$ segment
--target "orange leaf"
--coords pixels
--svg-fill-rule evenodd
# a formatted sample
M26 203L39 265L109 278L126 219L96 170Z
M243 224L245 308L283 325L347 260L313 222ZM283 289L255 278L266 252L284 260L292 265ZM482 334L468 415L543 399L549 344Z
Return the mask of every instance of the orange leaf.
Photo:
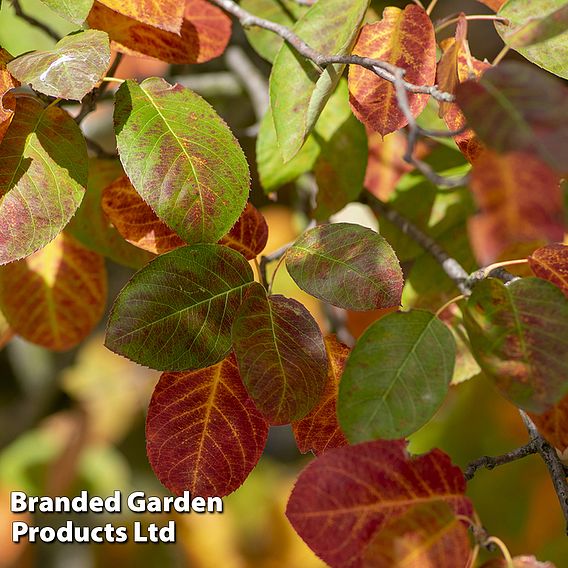
M0 47L0 143L11 122L15 109L15 96L11 93L7 93L13 88L17 87L21 84L11 76L7 68L7 63L12 60L12 56L5 50Z
M336 406L339 384L345 363L350 352L349 348L337 340L335 336L326 336L325 342L329 360L328 377L324 392L319 402L306 417L292 424L294 434L299 449L303 454L311 450L317 455L324 453L328 449L345 446L348 442L341 430L337 419Z
M479 0L477 1L487 6L496 12L502 7L506 0Z
M436 80L441 90L454 94L459 83L475 77L479 77L491 65L471 57L467 41L467 20L462 12L456 30L455 37L445 40L442 44L443 54L438 64ZM468 129L454 137L455 142L460 150L471 163L479 156L484 147L471 129ZM452 130L459 130L465 126L466 122L464 115L455 103L448 103L440 102L440 114L444 119L448 127Z
M163 373L157 385L149 406L146 427L147 451L149 460L158 478L172 493L179 494L188 489L192 494L206 497L214 495L225 496L239 487L245 480L258 461L265 445L269 426L254 405L243 385L234 357L231 355L216 365L195 371Z
M3 314L0 311L0 351L10 340L14 334Z
M495 261L503 250L512 244L545 240L552 241L563 240L563 205L558 176L543 162L534 155L518 152L501 155L486 150L475 162L471 178L471 188L481 212L469 220L469 232L473 248L480 263L487 264Z
M434 83L436 70L436 47L434 29L431 20L423 9L415 5L408 5L404 10L394 7L386 7L381 21L365 25L353 50L353 54L382 60L406 69L405 80L420 85L430 85ZM373 72L360 66L351 66L349 72L349 86L351 107L357 118L367 126L384 136L405 126L408 122L399 108L393 84L376 76ZM427 104L428 95L408 94L410 110L417 117Z
M465 481L461 470L452 464L449 457L438 449L412 459L407 452L405 440L379 440L330 450L312 461L300 475L289 500L286 513L294 528L312 550L332 567L362 568L363 554L376 532L417 504L442 500L449 504L455 513L468 516L473 514L471 503L465 495Z
M98 2L95 2L87 20L89 27L105 31L109 34L114 49L125 54L152 57L169 63L178 64L201 63L217 57L223 53L231 35L231 19L222 11L205 0L187 0L185 5L184 20L179 35L153 27L117 13Z
M377 532L365 550L363 568L423 568L427 567L444 568L465 568L469 566L472 550L466 526L455 516L448 504L440 500L425 504L418 504Z
M156 254L164 253L186 244L182 239L157 217L155 213L136 191L126 176L122 176L104 189L102 199L102 207L108 218L125 240L138 247Z
M118 13L153 27L175 33L179 33L181 29L184 15L184 6L183 1L177 0L97 0L102 4Z
M540 433L551 443L557 448L563 452L568 448L568 397L567 395L549 410L542 414L530 414Z
M252 260L264 250L268 239L268 226L262 214L249 202L246 206L243 212L229 233L222 238L218 243L229 247L241 253L248 260Z
M85 248L71 236L62 232L58 237L42 249L24 259L7 264L0 269L0 307L13 331L32 342L55 351L65 351L76 345L90 333L102 316L106 301L106 272L103 257Z
M559 287L568 298L568 246L563 244L557 243L540 248L534 251L528 258L529 265L534 274L538 277L549 281Z

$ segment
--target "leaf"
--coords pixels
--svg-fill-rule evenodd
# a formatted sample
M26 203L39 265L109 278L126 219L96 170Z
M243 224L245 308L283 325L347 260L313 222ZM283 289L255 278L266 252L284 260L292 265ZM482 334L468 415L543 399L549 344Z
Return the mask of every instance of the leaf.
M112 39L112 48L127 55L152 57L173 64L184 64L203 63L219 56L224 52L231 35L231 20L223 11L205 0L185 0L185 9L183 23L179 34L156 28L120 14L95 1L87 20L89 27L106 31ZM182 2L177 3L183 6Z
M13 330L10 327L4 316L0 310L0 350L4 348L7 343L11 340L14 334Z
M79 208L67 226L66 231L80 241L85 247L106 257L117 263L137 269L152 259L153 255L126 242L108 220L102 209L101 204L102 193L104 188L123 174L122 169L118 161L91 158L89 162L89 178L86 192Z
M498 152L523 151L537 154L552 167L562 173L568 171L568 89L558 80L528 65L513 61L508 61L486 71L478 81L467 81L459 85L456 91L457 101L469 124L484 143Z
M306 308L298 302L280 295L267 296L261 284L255 284L240 308L233 324L232 335L233 346L243 381L251 397L260 411L271 424L286 424L305 417L319 401L323 393L327 377L328 362L323 337L317 324Z
M184 2L176 0L97 0L103 5L118 13L153 27L165 30L176 34L180 32L182 25L184 13Z
M422 504L418 504L409 509L401 516L396 518L375 534L365 550L364 568L423 568L427 566L439 568L467 568L470 564L472 552L467 529L445 501L440 500Z
M80 101L104 76L110 64L110 48L108 35L104 32L93 30L86 30L69 35L61 39L52 50L29 53L15 59L8 63L8 69L13 76L23 83L28 83L37 91L49 96Z
M239 252L248 260L252 260L258 256L264 249L268 240L268 226L262 214L249 202L246 206L243 212L228 234L221 239L220 243L233 249Z
M93 4L93 0L41 0L43 4L47 5L52 10L61 17L75 24L81 25L86 19Z
M5 133L8 128L13 117L16 103L14 94L8 92L12 89L19 86L19 82L11 76L7 68L7 63L12 60L12 56L5 50L0 47L0 143Z
M21 95L17 101L16 113L0 146L0 264L4 264L27 256L52 241L68 222L80 204L87 184L87 172L88 168L86 144L79 128L68 113L55 106L47 108L37 99Z
M549 562L540 562L533 556L517 556L512 558L512 568L555 568L555 565ZM493 559L483 564L482 568L508 568L507 561L503 558L499 558L497 559Z
M298 152L311 131L341 76L344 65L329 65L322 73L314 63L298 55L294 48L284 43L275 58L270 79L270 97L273 119L279 146L284 162L290 161ZM369 0L327 0L323 2L316 2L293 28L294 32L314 49L326 54L345 55L349 53L369 4Z
M179 236L160 220L136 191L126 176L122 176L106 187L102 195L102 208L109 220L124 239L135 246L155 254L159 254L170 251L186 244Z
M294 435L299 449L302 454L312 451L315 455L319 455L330 449L345 446L348 442L341 430L337 419L336 406L339 384L345 363L350 351L348 347L337 340L335 336L331 335L324 338L329 361L328 374L324 392L318 403L306 417L292 424Z
M290 274L299 287L319 299L341 308L361 311L396 306L400 304L403 282L402 270L394 252L386 240L373 230L357 225L345 223L319 225L305 232L286 253L286 265Z
M487 6L496 12L500 9L500 7L508 0L476 0L479 2Z
M191 91L179 85L172 86L161 78L149 78L139 85L133 81L126 81L116 93L114 117L118 151L125 171L135 188L160 218L186 242L216 242L235 224L247 201L250 181L248 166L241 147L225 123L208 103Z
M514 404L530 412L541 413L560 400L568 391L566 376L568 368L568 301L561 291L552 284L537 278L524 278L510 283L506 286L499 280L489 278L477 284L467 302L464 311L464 321L470 341L472 352L485 374L492 379L500 392Z
M433 314L419 309L408 312L398 312L387 315L368 327L353 349L345 367L340 386L338 402L338 416L341 427L349 441L353 443L381 438L387 439L402 438L416 431L432 418L447 394L454 369L456 348L454 339L448 328Z
M502 6L499 11L499 16L505 18L509 21L508 25L496 22L495 26L500 36L506 44L520 53L531 62L563 78L568 80L568 6L564 0L510 0L507 4Z
M541 414L530 413L531 418L537 427L540 433L555 447L562 452L565 452L568 447L568 396L565 396L547 411Z
M308 7L299 3L295 0L242 0L239 5L245 10L256 16L287 27L292 27L298 19L306 13ZM271 63L273 62L279 50L283 43L283 39L270 31L258 28L249 27L244 30L249 42L255 51L262 57Z
M382 19L378 22L364 26L352 54L381 60L405 69L405 81L421 85L431 85L435 82L436 68L436 42L432 21L423 9L415 5L408 5L404 10L394 7L385 8ZM351 66L349 73L349 88L351 96L351 107L356 117L368 127L384 136L405 126L408 122L398 105L394 85L390 82L380 78L371 71L359 66ZM409 94L408 98L410 110L414 116L418 116L427 104L429 95Z
M286 515L297 532L313 551L332 567L362 568L364 564L363 556L374 535L386 525L404 514L417 503L426 504L442 500L449 504L455 513L468 516L473 514L471 503L465 495L465 481L461 470L452 464L448 456L438 449L421 456L412 458L406 453L406 442L381 440L331 450L311 462L301 473L289 499Z
M531 269L535 275L554 284L562 290L568 298L568 246L563 244L557 243L540 248L534 251L528 258L528 262Z
M313 135L320 146L320 151L315 165L314 172L318 190L316 197L317 205L313 215L317 220L324 221L347 205L358 198L363 186L368 154L366 131L350 111L347 81L341 80L315 126Z
M472 245L477 257L482 264L488 264L497 260L502 252L514 244L562 240L564 231L562 194L559 185L560 181L557 175L543 162L537 157L531 154L519 152L501 155L486 150L475 163L472 171L470 185L480 212L469 220L469 233Z
M228 355L231 348L230 327L243 298L253 282L252 269L242 255L226 247L215 244L200 244L179 248L159 256L135 274L118 296L110 314L105 344L109 349L134 361L155 369L176 371L200 368L215 364Z
M257 410L244 387L233 354L215 365L195 371L162 374L151 399L146 424L147 454L151 465L158 478L174 494L181 495L185 490L202 497L227 495L242 485L258 461L263 451L268 433L268 424Z
M31 342L51 350L65 351L80 343L93 329L102 317L106 302L107 285L104 261L101 256L88 250L66 233L62 233L44 248L23 260L16 261L0 268L0 308L14 332Z

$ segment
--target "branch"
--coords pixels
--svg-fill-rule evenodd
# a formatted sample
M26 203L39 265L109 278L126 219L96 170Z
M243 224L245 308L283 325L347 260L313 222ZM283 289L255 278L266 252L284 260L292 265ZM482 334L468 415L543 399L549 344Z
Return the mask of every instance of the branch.
M19 0L13 0L12 3L14 9L17 16L33 26L41 30L50 37L56 41L58 41L61 39L60 35L55 32L52 28L40 21L31 16L27 15L23 10L20 4Z
M498 466L506 464L539 452L536 441L533 440L527 444L502 455L493 457L489 456L484 456L470 463L464 471L464 476L467 481L471 480L480 468L492 469Z

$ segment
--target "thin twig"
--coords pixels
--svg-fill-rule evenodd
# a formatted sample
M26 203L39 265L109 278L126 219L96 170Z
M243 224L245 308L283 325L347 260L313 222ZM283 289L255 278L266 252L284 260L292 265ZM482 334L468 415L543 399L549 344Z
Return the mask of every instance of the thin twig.
M505 18L496 15L486 14L484 15L466 15L465 18L468 21L497 21L501 22L505 24L509 24L509 20ZM452 15L444 18L438 22L435 27L435 32L437 33L449 26L456 23L460 20L460 16Z
M14 9L17 16L33 26L41 30L50 37L56 41L60 41L61 36L57 33L48 25L25 13L22 8L19 0L13 0L12 3Z

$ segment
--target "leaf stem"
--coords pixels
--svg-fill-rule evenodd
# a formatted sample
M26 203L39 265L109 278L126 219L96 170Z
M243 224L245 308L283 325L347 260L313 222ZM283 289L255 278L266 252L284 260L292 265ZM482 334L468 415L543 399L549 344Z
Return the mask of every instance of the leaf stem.
M495 66L502 61L505 56L509 52L510 48L508 45L505 45L499 53L495 58L492 63L493 66Z
M486 14L481 15L465 15L465 19L468 21L498 21L506 24L510 23L508 19L496 15ZM460 17L452 15L439 21L435 28L435 33L438 33L442 30L456 23L460 20Z
M527 259L517 259L513 260L505 261L494 263L482 269L486 277L495 270L499 268L517 265L525 264L529 263Z
M513 560L511 555L507 547L502 540L494 536L490 536L486 541L486 545L495 544L499 548L506 562L508 568L514 568Z
M101 81L104 82L114 82L119 84L123 84L125 81L126 80L122 79L116 77L108 76L104 76Z
M431 16L433 10L438 2L438 0L431 0L429 6L428 4L428 8L426 10L427 15L430 16Z
M272 274L270 283L268 289L268 293L271 294L272 292L273 287L276 275L284 260L285 260L287 249L286 250L282 255L278 261L278 262Z
M461 294L457 296L448 301L438 309L436 313L435 312L436 317L438 317L451 305L463 299L465 299L465 294Z

